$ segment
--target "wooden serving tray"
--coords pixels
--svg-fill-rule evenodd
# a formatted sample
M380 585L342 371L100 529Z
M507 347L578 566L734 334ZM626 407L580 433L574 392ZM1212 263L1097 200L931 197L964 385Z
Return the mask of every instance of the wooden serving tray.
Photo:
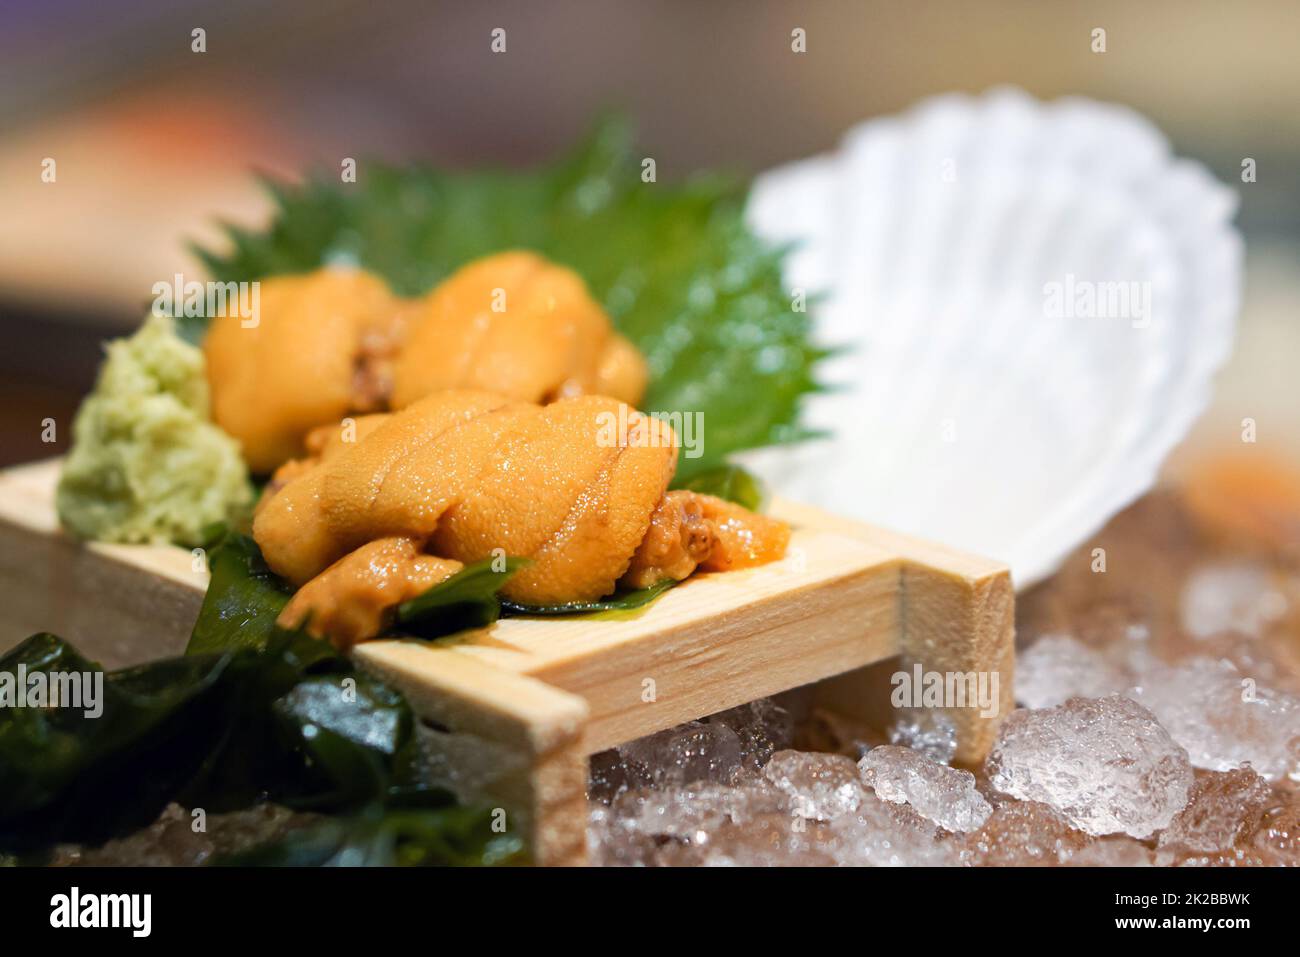
M639 612L576 618L513 618L434 642L390 640L362 644L353 652L358 662L401 688L432 730L430 752L436 771L467 800L494 802L505 809L510 825L524 828L538 864L580 863L585 856L587 757L596 751L761 697L818 681L817 697L849 715L879 710L879 693L863 678L865 666L902 655L929 671L998 673L999 714L983 718L977 706L949 710L958 732L958 763L981 761L1012 702L1014 595L1005 565L779 500L770 511L794 526L787 558L759 568L693 577ZM59 531L53 501L60 463L55 459L0 472L0 650L39 630L60 633L110 668L183 651L208 580L202 559L181 548L80 544Z

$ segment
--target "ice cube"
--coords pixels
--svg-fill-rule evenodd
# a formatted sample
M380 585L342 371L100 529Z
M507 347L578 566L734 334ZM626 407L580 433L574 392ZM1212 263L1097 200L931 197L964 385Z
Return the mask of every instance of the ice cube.
M701 781L690 785L628 790L616 796L609 806L593 804L588 834L592 860L603 865L680 866L710 866L825 865L834 864L824 826L793 809L789 795L756 775L732 785Z
M1095 836L1122 832L1142 839L1167 826L1186 803L1193 776L1187 755L1148 710L1127 697L1114 695L1099 699L1072 698L1059 707L1039 710L1016 709L1004 722L985 766L993 788L1020 799L1044 802L1062 813L1071 825Z
M1138 841L1127 837L1113 836L1093 841L1071 855L1062 857L1062 863L1068 866L1081 867L1145 867L1154 866L1153 854L1149 847Z
M891 744L922 752L937 761L946 764L952 760L956 750L956 728L951 716L941 708L908 707L900 710L889 729L889 740Z
M1225 772L1198 772L1190 793L1188 804L1159 835L1158 847L1177 858L1191 852L1209 853L1229 851L1244 837L1253 834L1272 801L1272 789L1262 777L1248 767Z
M1207 658L1193 658L1175 667L1152 661L1145 666L1138 685L1128 695L1152 711L1177 742L1185 747L1194 766L1222 772L1249 763L1257 773L1270 780L1300 777L1300 697L1257 686L1252 678L1243 675L1229 662Z
M956 845L942 840L935 824L919 815L912 807L882 801L871 792L867 792L855 810L836 817L826 825L829 837L826 849L840 866L954 866L960 863L959 849Z
M1015 695L1017 702L1029 708L1044 708L1053 707L1074 696L1094 698L1123 691L1132 685L1131 676L1104 653L1065 635L1048 635L1041 638L1018 657L1015 674Z
M977 866L1055 866L1086 847L1092 840L1088 835L1073 827L1065 817L1048 805L1034 801L1003 800L979 829L966 836L961 852L964 863Z
M622 745L617 749L622 759L635 767L637 772L646 776L651 784L662 785L673 784L682 785L697 781L731 781L742 768L742 746L737 734L727 724L692 721Z
M1266 567L1250 561L1234 560L1205 565L1192 572L1184 585L1180 598L1181 621L1184 631L1198 639L1226 632L1235 632L1257 637L1265 626L1285 614L1288 602Z
M1253 848L1261 855L1266 863L1277 866L1300 866L1300 793L1293 792L1265 813L1252 841Z
M608 804L621 793L632 788L650 786L652 777L648 768L638 763L625 760L621 752L616 748L593 754L589 761L588 797L593 800Z
M612 807L599 803L592 803L590 807L587 835L587 844L590 863L596 866L645 866L653 863L656 846L655 838L630 828Z
M709 841L695 845L673 844L665 845L656 856L656 863L670 865L709 866L835 866L838 862L833 853L835 846L825 823L806 819L794 813L773 812L756 816L742 824L726 823L711 834Z
M649 836L678 838L693 843L707 843L710 834L726 823L744 823L757 814L786 810L786 796L758 783L739 786L700 781L690 785L630 790L616 797L610 806L613 816L626 829Z
M975 776L968 771L948 767L921 753L907 748L889 745L873 749L859 763L865 782L872 787L879 798L897 804L906 803L924 817L951 832L967 832L978 829L992 813L992 808L975 787Z
M787 796L793 808L805 817L820 820L828 820L855 810L867 794L853 759L841 755L783 750L774 754L763 770L763 778Z
M794 722L789 712L768 697L711 716L705 720L710 724L720 724L729 728L735 733L740 744L741 759L744 766L752 770L761 769L776 751L790 746L793 740Z

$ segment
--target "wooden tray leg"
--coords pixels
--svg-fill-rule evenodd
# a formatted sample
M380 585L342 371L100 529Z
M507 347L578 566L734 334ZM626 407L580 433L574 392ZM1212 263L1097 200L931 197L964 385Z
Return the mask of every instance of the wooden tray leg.
M982 761L993 744L1000 721L1009 714L1014 702L1014 596L1009 573L1003 569L976 576L945 568L906 560L902 566L903 596L901 648L903 669L911 669L913 685L918 667L922 676L944 675L946 710L956 729L955 764L974 765Z
M433 774L468 803L485 804L498 810L504 827L520 828L534 864L548 866L584 864L586 857L588 759L580 743L589 708L583 699L540 682L449 651L412 642L386 641L363 644L355 650L355 661L401 689L419 715L434 726L426 736L426 752Z
M952 719L957 737L954 763L973 767L982 761L994 742L998 726L1014 707L1014 591L1008 569L999 563L881 530L845 523L841 530L896 551L900 556L898 662L885 673L877 665L825 681L816 689L816 702L848 716L875 724L888 715L893 694L917 700L912 690L937 679L944 681L944 710ZM966 697L964 706L955 706L952 694L960 686Z

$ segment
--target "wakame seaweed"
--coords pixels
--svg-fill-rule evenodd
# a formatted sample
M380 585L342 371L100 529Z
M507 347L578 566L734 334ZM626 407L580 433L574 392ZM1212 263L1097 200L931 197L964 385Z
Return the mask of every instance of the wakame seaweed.
M219 866L494 866L526 863L522 839L514 832L495 829L491 818L474 809L455 806L409 808L371 805L352 815L327 818L296 829L280 839L213 862Z
M0 711L0 851L38 860L41 849L60 842L99 844L150 824L170 801L216 814L269 800L291 808L341 816L337 825L355 842L360 822L404 812L376 832L373 859L386 845L402 852L388 862L490 863L512 859L509 842L488 830L487 809L456 808L450 794L428 786L420 774L415 719L405 699L393 688L357 670L328 644L302 633L273 629L259 649L238 643L224 651L193 654L106 673L57 636L37 634L0 659L0 672L77 672L103 676L102 713L94 718L75 708L6 708Z
M68 643L50 634L35 635L0 660L0 670L16 673L21 662L31 672L101 674L104 688L101 715L89 716L77 708L11 708L0 714L0 845L69 841L96 843L151 822L170 800L216 812L243 807L267 794L294 806L357 805L385 791L389 784L383 772L410 736L411 715L402 700L354 675L344 658L320 654L321 643L296 633L281 633L260 652L244 650L167 659L109 672L81 657ZM281 701L302 681L342 681L350 676L357 684L350 703L320 708L310 717ZM365 794L352 794L357 785L338 773L374 763L381 768L363 778ZM385 737L373 733L377 712L384 712L389 731ZM357 721L367 722L368 737L354 732Z
M209 548L208 555L210 581L186 653L194 654L243 648L261 650L275 630L275 621L292 594L292 589L267 567L254 540L246 535L226 532Z
M602 599L546 605L525 605L502 599L501 604L503 611L511 615L555 616L613 611L630 611L646 606L679 582L671 579L666 579L646 588L619 592Z
M397 626L402 631L420 637L431 638L470 628L486 627L500 617L504 605L497 593L515 573L530 563L527 558L486 559L467 566L444 581L431 587L419 596L400 605L397 614Z
M219 655L172 659L108 674L54 634L36 634L0 658L0 671L10 674L80 675L82 680L103 681L99 716L88 716L81 707L7 707L0 710L0 849L27 850L57 841L98 842L151 822L164 805L192 779L205 757L220 738L220 716L231 658Z

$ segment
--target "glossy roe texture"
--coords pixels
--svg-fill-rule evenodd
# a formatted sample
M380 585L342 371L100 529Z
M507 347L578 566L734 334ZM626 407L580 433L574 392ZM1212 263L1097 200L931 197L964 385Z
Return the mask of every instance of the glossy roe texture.
M345 645L379 634L391 608L463 565L503 555L531 559L503 588L504 596L522 604L545 605L599 599L620 586L643 587L665 578L680 580L695 571L740 568L783 557L789 533L785 525L707 495L666 491L676 465L677 443L671 427L606 396L577 396L541 406L481 391L449 390L434 393L397 413L358 419L352 442L322 430L309 438L316 457L287 464L278 473L254 520L254 535L270 568L300 588L286 624L309 619L309 627ZM424 565L420 556L435 556L442 564Z
M306 435L314 428L337 423L346 416L404 407L434 391L448 389L488 390L512 399L538 403L584 394L605 394L632 404L638 402L647 384L647 365L634 347L617 333L579 275L530 252L506 252L482 258L460 269L420 299L406 300L392 295L382 280L361 270L331 269L261 280L257 316L226 315L214 318L204 344L216 424L238 440L251 471L264 474L304 452Z

